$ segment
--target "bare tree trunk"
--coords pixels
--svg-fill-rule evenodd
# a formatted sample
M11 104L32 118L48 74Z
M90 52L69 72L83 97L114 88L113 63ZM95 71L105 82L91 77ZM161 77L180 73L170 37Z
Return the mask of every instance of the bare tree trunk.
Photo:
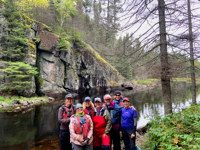
M172 113L172 105L171 94L170 79L170 75L168 59L167 45L166 34L166 29L165 12L165 1L163 0L158 0L159 19L160 39L160 48L161 58L160 56L161 64L161 74L162 92L163 96L164 106L165 115Z
M108 0L107 9L107 25L106 38L106 42L107 44L109 38L109 34L110 20L110 0Z
M192 103L195 104L196 104L196 84L195 75L194 60L193 45L193 37L192 26L191 13L190 0L187 0L188 6L188 14L189 30L189 34L190 50L190 62L191 66L190 67L191 78L192 86L191 84L192 99Z

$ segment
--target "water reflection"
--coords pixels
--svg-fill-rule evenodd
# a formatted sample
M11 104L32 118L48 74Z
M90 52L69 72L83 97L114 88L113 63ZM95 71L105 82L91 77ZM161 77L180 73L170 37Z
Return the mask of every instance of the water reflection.
M64 103L62 101L57 102L40 106L35 106L26 113L22 112L14 113L12 112L0 113L0 150L38 150L40 149L45 150L53 150L58 149L58 137L59 125L57 119L58 108ZM149 120L144 117L150 114L154 111L158 114L164 114L164 109L161 88L158 87L154 89L141 91L133 94L131 91L127 92L123 92L123 96L128 96L131 100L131 104L135 106L137 110L138 116L138 127L146 124ZM178 110L190 105L192 95L190 91L190 86L184 82L180 82L178 83L174 83L172 87L172 91L173 107L176 108L175 111L180 111ZM88 95L93 98L98 97L103 98L104 93L102 90L101 92L91 91ZM84 100L85 95L81 95L75 98L75 103L80 102ZM197 100L200 101L200 84L197 87Z
M129 92L124 93L124 95L129 97L132 101L131 100L131 104L135 106L137 110L138 118L138 127L146 124L149 120L150 119L146 118L148 116L153 114L164 115L164 107L162 95L162 91L160 87L158 87L151 90L146 90L138 92L134 94L132 94ZM192 95L190 89L190 85L185 82L174 82L172 85L172 102L173 111L178 112L182 110L184 108L190 106L190 104L192 101L191 99ZM200 85L197 85L196 96L197 94L197 102L200 102Z

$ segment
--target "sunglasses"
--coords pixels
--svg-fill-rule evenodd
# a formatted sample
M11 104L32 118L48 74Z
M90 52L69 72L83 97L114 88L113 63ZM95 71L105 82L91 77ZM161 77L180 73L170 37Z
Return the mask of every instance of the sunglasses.
M119 95L114 95L117 96L121 96Z

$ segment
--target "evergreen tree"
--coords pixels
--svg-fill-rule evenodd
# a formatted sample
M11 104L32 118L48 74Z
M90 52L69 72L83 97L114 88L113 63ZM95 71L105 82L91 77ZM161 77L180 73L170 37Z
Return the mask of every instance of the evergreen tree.
M7 34L5 35L4 36L6 40L5 48L3 48L4 56L5 60L13 61L17 61L22 60L22 59L25 55L25 49L26 51L25 44L26 44L25 39L25 33L24 26L21 20L20 11L16 9L15 4L13 0L7 0L5 4L5 12L3 13L5 17L7 20L6 25L7 23L7 27L5 29L7 30Z
M25 90L30 89L31 85L32 85L32 81L29 79L33 76L37 74L36 68L32 68L29 64L25 64L24 62L10 62L9 61L8 66L4 71L7 75L8 81L10 82L5 83L5 85L4 90L9 91L15 92L16 91L18 93L23 93Z
M31 78L38 73L36 70L36 68L32 68L29 64L24 64L23 60L25 56L26 47L25 34L25 28L21 19L21 15L19 10L16 9L15 5L14 0L7 0L5 4L5 11L3 14L7 20L6 25L7 23L6 31L7 29L7 34L4 36L6 40L4 49L3 47L4 59L5 61L9 61L8 63L8 67L4 69L0 70L6 73L6 77L8 82L6 82L3 90L11 92L22 93L26 90L31 88L32 82Z

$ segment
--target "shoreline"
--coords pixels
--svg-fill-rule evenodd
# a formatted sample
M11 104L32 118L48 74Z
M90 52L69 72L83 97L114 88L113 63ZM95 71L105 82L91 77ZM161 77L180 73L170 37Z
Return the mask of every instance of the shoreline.
M31 107L37 105L48 104L58 100L57 99L63 100L62 99L61 97L64 97L65 94L67 94L67 92L62 93L58 92L51 91L46 93L45 96L37 97L32 97L14 96L10 95L0 96L0 111L7 112L5 111L11 112L9 111L17 112ZM106 90L109 93L115 90L129 91L133 93L135 93L143 90L152 89L160 85L154 82L155 83L147 85L141 84L133 84L132 82L130 86L127 86L130 88L131 86L132 90L125 89L128 88L126 87L118 86L110 87L108 86ZM101 89L90 89L99 91Z

